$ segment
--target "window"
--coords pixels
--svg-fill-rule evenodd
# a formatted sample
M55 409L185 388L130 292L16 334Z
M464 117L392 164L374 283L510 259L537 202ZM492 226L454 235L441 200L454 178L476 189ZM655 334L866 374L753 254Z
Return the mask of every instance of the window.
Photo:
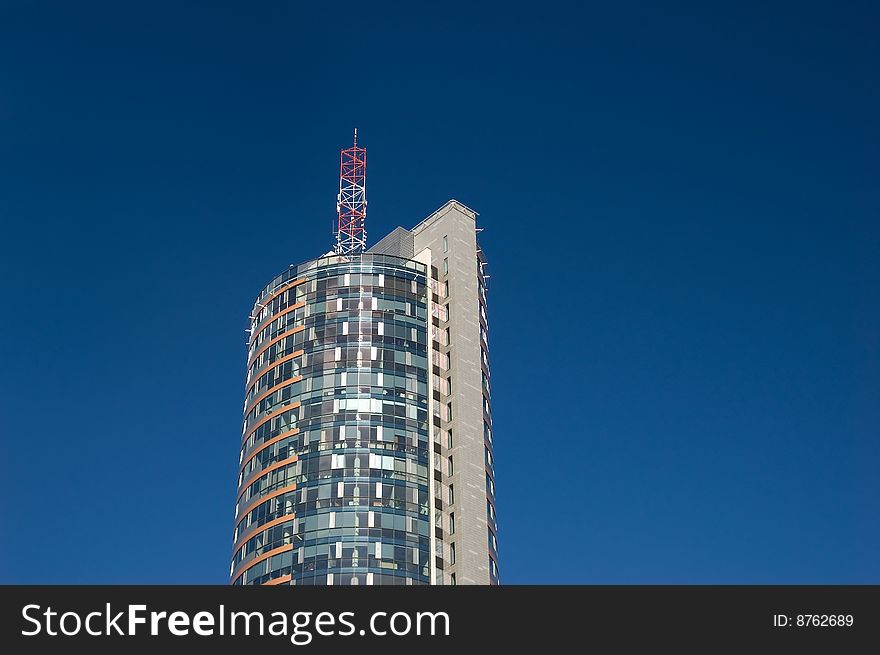
M449 531L450 535L455 533L455 517L454 513L450 513L449 518Z
M498 577L498 569L497 564L494 559L490 555L489 560L489 566L490 574L492 578L497 579Z
M447 420L451 422L453 419L452 403L447 403Z
M454 504L455 500L454 485L449 485L448 490L448 502L450 505Z
M497 552L497 541L493 532L490 527L488 530L488 544L489 548Z
M451 573L450 576L450 585L452 586L456 586L456 577L455 573Z
M494 495L494 483L491 477L487 471L486 476L486 490L488 494Z
M453 434L452 430L448 430L447 433L447 447L452 449L453 445Z
M495 511L490 501L487 500L487 520L492 523L496 522L495 521ZM451 485L450 488L451 490Z
M437 366L443 370L448 370L449 366L449 355L438 351L433 349L432 353L432 357L433 365Z
M444 253L448 252L448 238L445 234L442 239L443 251Z
M451 477L454 473L454 467L453 458L451 455L448 457L448 461L447 474Z
M456 560L456 548L454 543L450 543L449 548L449 563L451 564L455 564Z
M449 270L448 262L448 258L444 258L442 270L443 270L443 274L448 274Z

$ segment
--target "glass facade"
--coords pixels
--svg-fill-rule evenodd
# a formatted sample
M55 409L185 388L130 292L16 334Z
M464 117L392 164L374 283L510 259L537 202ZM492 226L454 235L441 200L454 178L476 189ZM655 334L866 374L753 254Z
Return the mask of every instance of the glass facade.
M427 270L425 264L388 255L362 254L347 256L332 255L294 267L275 278L258 296L251 319L231 576L232 584L430 584L431 574L428 329L429 308Z

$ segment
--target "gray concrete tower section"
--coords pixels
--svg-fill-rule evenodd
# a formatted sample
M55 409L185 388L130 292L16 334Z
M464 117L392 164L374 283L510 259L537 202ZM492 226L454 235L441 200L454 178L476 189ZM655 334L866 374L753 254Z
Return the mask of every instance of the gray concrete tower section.
M397 228L368 251L430 261L435 273L433 302L437 305L431 313L434 354L432 404L435 482L434 549L439 559L434 584L497 584L497 554L495 550L494 476L492 450L485 287L480 263L483 259L477 243L476 213L457 201L451 200L410 230Z

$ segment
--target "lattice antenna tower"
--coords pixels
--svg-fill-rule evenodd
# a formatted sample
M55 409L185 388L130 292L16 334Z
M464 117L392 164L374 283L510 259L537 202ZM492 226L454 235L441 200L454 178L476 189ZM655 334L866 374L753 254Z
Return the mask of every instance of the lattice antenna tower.
M340 163L340 182L337 203L338 222L337 224L335 253L344 255L362 253L366 245L366 233L365 222L367 201L366 196L366 149L357 145L357 130L355 127L353 147L341 150Z

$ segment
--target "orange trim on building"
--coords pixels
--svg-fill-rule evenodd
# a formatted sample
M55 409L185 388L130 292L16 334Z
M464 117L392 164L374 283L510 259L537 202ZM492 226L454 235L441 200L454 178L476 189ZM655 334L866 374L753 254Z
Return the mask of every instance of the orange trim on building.
M270 370L281 364L294 358L302 355L305 352L301 349L274 361L260 370L258 375L255 375L251 385L246 389L245 398L247 398L259 380L264 375Z
M245 410L244 415L247 416L255 406L265 398L282 388L289 385L302 380L302 375L297 375L282 382L266 390L257 396Z
M240 537L235 543L233 548L234 554L233 559L244 544L251 538L260 532L261 532L281 523L292 520L296 518L295 514L288 514L268 522L259 526L254 530ZM233 579L238 576L232 575Z
M257 564L268 558L278 554L292 550L294 545L290 544L287 544L269 551L253 559L240 563L238 567L233 572L232 579L234 580L240 575L244 573Z
M285 282L269 295L262 304L265 305L272 301L276 297L285 291L301 284L307 281L307 278L303 277L304 278L298 278L294 280Z
M249 486L269 473L277 469L295 462L298 461L298 455L294 455L294 456L278 462L268 467L261 469L243 480L239 488L240 490L236 503L238 503L244 492Z
M304 300L294 304L281 311L274 314L268 317L256 328L251 335L250 343L258 335L274 320L306 305Z
M266 495L255 498L244 507L239 513L240 518L237 525L254 509L265 502L285 493L296 490L297 486L298 485L294 484L274 491Z
M270 586L283 584L291 581L291 576L292 575L288 574L271 580L263 584L262 586Z
M298 427L283 433L265 442L257 449L251 452L247 453L247 458L241 466L240 469L240 473L245 469L252 459L265 449L278 442L284 439L297 434L301 431Z
M242 444L244 444L247 440L259 427L277 416L293 409L299 408L302 404L298 401L280 407L264 417L250 428L248 432L242 437Z
M260 346L260 349L254 353L247 363L247 369L249 369L259 356L267 349L282 339L297 333L305 329L305 325L299 325L283 333L278 335L264 344Z

